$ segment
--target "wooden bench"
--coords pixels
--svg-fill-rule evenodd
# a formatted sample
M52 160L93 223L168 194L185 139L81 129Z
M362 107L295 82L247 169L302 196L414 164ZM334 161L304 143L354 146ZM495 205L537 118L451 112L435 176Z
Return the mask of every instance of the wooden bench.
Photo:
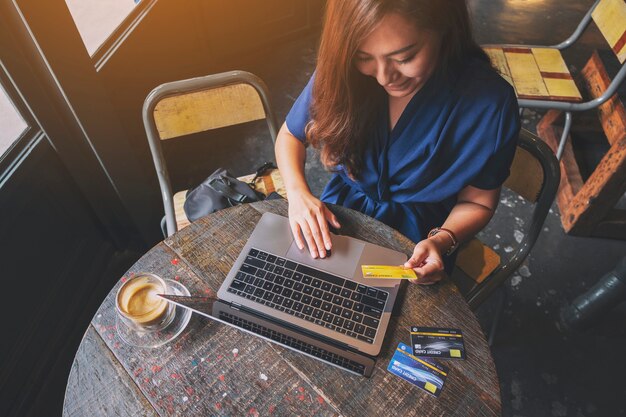
M626 111L624 107L626 96L626 89L623 85L618 93L605 103L599 106L597 112L602 129L610 147L591 174L586 180L582 178L571 143L571 139L566 142L561 163L561 184L557 198L562 224L566 233L579 236L590 236L616 238L622 239L626 238L626 210L615 209L616 204L626 191ZM595 51L581 72L581 83L591 98L597 98L605 91L619 68L612 54ZM537 126L537 133L552 149L556 150L562 129L554 123L563 115L557 110L549 110Z

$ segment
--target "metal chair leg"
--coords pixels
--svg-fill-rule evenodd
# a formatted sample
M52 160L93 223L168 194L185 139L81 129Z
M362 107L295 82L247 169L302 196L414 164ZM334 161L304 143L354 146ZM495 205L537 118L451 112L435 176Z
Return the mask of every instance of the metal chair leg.
M565 112L565 121L563 131L561 137L556 155L558 161L560 161L562 156L569 132L571 128L572 120L572 116L571 112Z
M488 342L489 346L492 346L500 319L503 312L507 296L504 286L500 286L499 291L498 302L496 308L496 310L491 326L488 336Z

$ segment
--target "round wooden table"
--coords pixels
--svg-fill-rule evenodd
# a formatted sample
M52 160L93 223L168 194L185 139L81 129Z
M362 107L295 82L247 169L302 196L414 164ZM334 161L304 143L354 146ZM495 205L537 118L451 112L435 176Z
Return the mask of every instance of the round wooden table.
M287 204L283 199L240 206L217 212L194 223L154 247L133 266L108 295L93 319L78 350L67 385L64 407L65 416L195 415L206 416L440 416L501 415L499 383L489 348L479 324L454 285L449 280L433 286L405 285L399 296L397 312L392 318L381 354L371 379L356 376L219 323L194 315L183 333L176 339L160 348L142 349L127 345L120 339L115 326L114 298L119 284L138 272L152 272L162 277L180 281L195 295L217 290L264 211L268 211L287 216ZM435 398L385 370L399 342L410 343L410 325L460 328L464 335L467 359L444 361L450 372L440 397ZM396 231L356 211L332 206L342 225L342 233L410 254L415 245Z

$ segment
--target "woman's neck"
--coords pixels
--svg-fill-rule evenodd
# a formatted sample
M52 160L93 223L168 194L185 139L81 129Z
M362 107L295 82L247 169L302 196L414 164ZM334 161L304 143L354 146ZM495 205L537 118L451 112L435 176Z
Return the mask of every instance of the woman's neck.
M398 121L407 105L413 97L417 92L417 90L411 94L403 97L396 97L390 96L388 97L389 109L389 131L393 130Z

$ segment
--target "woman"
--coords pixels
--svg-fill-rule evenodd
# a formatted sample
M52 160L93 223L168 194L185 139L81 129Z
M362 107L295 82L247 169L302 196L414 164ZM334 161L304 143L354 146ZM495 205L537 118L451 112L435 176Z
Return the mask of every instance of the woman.
M434 283L450 272L454 264L454 251L460 242L470 239L489 222L497 206L501 186L508 175L520 127L516 97L512 88L492 70L487 57L472 39L466 3L462 0L329 0L315 73L289 113L276 141L276 157L288 192L290 224L297 244L302 251L305 241L313 257L325 257L332 246L328 223L337 229L341 225L323 202L338 204L358 210L388 224L418 243L405 267L415 269L420 284ZM318 201L311 193L304 178L305 144L310 144L320 151L321 160L334 174Z

